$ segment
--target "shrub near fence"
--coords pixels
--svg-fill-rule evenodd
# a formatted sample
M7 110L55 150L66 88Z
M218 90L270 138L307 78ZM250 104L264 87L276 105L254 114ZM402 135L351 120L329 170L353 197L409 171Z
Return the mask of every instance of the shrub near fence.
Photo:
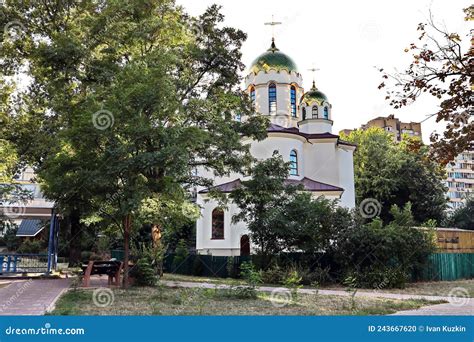
M222 256L200 255L190 255L183 261L177 264L173 262L175 254L167 254L164 260L164 272L188 275L212 277L236 277L240 272L240 264L246 261L250 261L266 270L271 265L263 265L263 261L257 255L247 256L236 256L232 257ZM319 255L308 256L301 253L286 253L273 260L278 260L278 264L283 265L289 265L301 263L308 265L319 266L330 266L330 261L323 254Z
M234 277L240 273L240 264L245 261L251 261L257 265L260 261L257 256L238 256L234 257L201 255L190 255L182 262L178 264L173 264L174 254L167 254L164 260L164 268L165 272L189 275L212 277ZM474 253L436 253L430 255L428 264L421 274L414 275L413 279L420 281L443 281L474 278ZM292 253L280 257L280 260L289 264L301 262L321 267L334 266L329 259L322 255L309 257L299 253ZM119 259L123 256L123 251L116 251L112 255Z

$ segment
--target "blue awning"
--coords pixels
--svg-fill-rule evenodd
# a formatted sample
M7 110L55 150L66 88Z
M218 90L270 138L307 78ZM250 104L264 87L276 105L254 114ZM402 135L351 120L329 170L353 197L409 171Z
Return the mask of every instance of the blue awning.
M17 232L16 236L25 237L33 237L37 235L38 233L44 229L44 222L40 220L29 219L26 219L22 220Z

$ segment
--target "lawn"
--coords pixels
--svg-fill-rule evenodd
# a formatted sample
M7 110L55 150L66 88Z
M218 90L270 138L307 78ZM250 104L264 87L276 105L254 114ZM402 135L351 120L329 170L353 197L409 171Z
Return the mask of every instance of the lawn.
M98 307L93 300L94 289L83 289L71 290L62 296L57 303L52 315L381 315L393 313L397 311L414 309L427 305L439 303L425 300L391 300L379 298L362 298L356 297L353 303L350 297L340 296L314 295L299 295L297 299L292 301L287 300L290 293L282 294L283 299L272 299L270 293L258 293L256 298L241 298L236 290L227 290L192 288L171 288L160 286L156 287L133 287L128 290L118 289L113 289L114 302L104 307Z
M447 296L453 288L462 288L466 290L470 297L474 298L474 279L467 280L443 281L409 283L404 289L377 289L376 292L387 293L411 294L418 295ZM215 284L224 284L231 285L244 284L244 281L239 279L225 278L219 278L201 277L173 274L165 274L162 280L176 281L199 282L205 282ZM344 287L336 285L320 286L318 289L325 290L345 290ZM359 291L374 291L374 289L359 289ZM270 284L265 284L271 286L280 286L282 285ZM310 288L312 287L306 286L303 288Z

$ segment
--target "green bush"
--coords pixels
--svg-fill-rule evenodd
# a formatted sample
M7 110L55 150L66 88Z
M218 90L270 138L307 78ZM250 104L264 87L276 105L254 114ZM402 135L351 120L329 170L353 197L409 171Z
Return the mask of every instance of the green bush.
M317 267L312 270L305 266L301 265L292 265L280 266L276 263L265 270L261 270L260 272L263 283L272 284L280 284L284 285L285 280L291 275L291 273L296 271L301 279L301 284L306 285L310 285L317 284L319 285L329 283L332 279L330 275L330 267L325 268Z
M283 268L281 267L277 264L272 264L268 269L260 271L262 282L268 284L282 284L282 283L285 278L287 274L287 271Z
M301 284L302 278L298 273L297 269L292 269L287 275L283 282L283 283L291 292L293 301L297 301L298 297L298 291L302 286Z
M220 291L216 294L224 298L233 299L256 299L258 296L256 291L254 288L247 286L231 286L231 287L227 289L219 290Z
M21 243L21 244L19 248L17 249L17 253L32 254L36 254L41 252L45 252L46 250L42 241L38 240L26 240Z
M303 273L301 274L302 278L302 284L307 285L315 285L313 284L321 285L329 283L333 281L333 280L330 273L330 268L329 266L324 268L320 267L315 267L313 271L306 273L308 274Z
M260 272L256 271L255 266L250 262L244 262L241 264L240 271L241 269L240 274L241 276L246 282L249 286L254 288L258 285L262 283L262 278Z
M16 234L18 229L17 227L13 227L8 229L4 235L3 238L4 241L8 251L16 251L20 246L22 242L20 237L16 236Z
M138 260L135 266L131 270L130 275L135 278L135 285L140 286L155 286L157 282L157 278L155 270L149 258L147 257L142 257L138 259Z
M397 268L387 267L374 267L370 268L367 268L362 271L354 271L347 274L346 278L353 278L355 283L355 287L377 289L404 288L409 278L408 274L401 269Z
M382 283L384 287L403 287L408 279L408 275L418 272L424 268L428 261L429 256L435 249L432 232L413 228L414 224L409 203L402 210L394 205L391 211L394 218L392 222L384 226L380 219L376 219L368 224L362 224L347 228L339 234L335 240L335 246L333 250L333 256L340 266L344 275L352 275L356 278L358 286L373 287L376 283L378 288Z

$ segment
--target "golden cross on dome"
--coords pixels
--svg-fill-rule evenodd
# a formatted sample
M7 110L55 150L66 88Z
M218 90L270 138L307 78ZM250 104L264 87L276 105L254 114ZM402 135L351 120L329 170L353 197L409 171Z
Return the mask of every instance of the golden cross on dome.
M320 70L319 68L315 68L314 66L310 69L307 70L310 71L311 71L313 75L313 88L316 88L315 83L315 72Z
M280 25L283 23L281 22L276 22L274 21L274 17L272 14L272 20L273 21L264 23L264 25L268 25L272 26L272 41L274 41L274 28L276 25Z

